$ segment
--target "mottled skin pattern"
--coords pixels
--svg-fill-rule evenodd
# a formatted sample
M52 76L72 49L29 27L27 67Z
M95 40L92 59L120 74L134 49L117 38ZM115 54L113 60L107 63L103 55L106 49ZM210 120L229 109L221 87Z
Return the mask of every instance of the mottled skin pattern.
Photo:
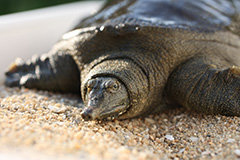
M79 92L79 87L85 107L82 116L85 120L112 118L124 119L159 112L171 106L181 105L202 112L210 114L240 115L240 93L239 89L240 83L240 32L240 0L200 0L196 1L190 0L116 0L106 6L96 14L84 20L73 30L65 34L62 38L52 49L48 54L33 59L25 63L19 60L13 63L6 74L6 86L19 86L68 92Z

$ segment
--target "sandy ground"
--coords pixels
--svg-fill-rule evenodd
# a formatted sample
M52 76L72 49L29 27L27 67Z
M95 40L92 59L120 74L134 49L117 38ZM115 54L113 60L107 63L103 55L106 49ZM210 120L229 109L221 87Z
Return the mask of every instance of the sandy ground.
M205 115L190 111L187 111L183 108L170 110L158 115L151 115L147 117L121 121L116 120L108 122L92 121L86 122L82 121L80 114L82 105L77 95L53 93L44 91L12 88L6 88L0 85L0 160L8 159L12 160L31 159L35 160L42 159L48 160L49 159L115 159L119 160L132 159L137 159L141 160L148 159L236 159L240 158L240 117L233 117Z

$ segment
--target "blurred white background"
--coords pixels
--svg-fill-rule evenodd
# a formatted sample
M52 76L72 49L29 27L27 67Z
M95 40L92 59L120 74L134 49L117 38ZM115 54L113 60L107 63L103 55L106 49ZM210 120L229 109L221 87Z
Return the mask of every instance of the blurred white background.
M81 2L73 3L62 5L41 9L13 14L5 15L0 17L0 82L3 82L4 76L4 72L8 65L18 57L22 58L25 60L29 59L32 55L44 53L48 51L51 47L61 36L61 35L69 30L78 22L83 18L97 11L101 6L103 2L92 1L90 2Z

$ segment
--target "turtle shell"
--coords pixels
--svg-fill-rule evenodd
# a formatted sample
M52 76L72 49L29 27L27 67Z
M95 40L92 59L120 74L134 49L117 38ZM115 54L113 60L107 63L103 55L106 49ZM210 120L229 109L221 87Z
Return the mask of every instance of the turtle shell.
M121 24L137 26L159 27L164 28L173 28L189 29L197 31L213 31L227 29L231 30L239 33L239 26L240 2L237 0L228 1L230 0L200 0L196 1L188 0L115 0L108 3L96 14L84 20L78 25L74 28L80 28L94 26L117 26Z

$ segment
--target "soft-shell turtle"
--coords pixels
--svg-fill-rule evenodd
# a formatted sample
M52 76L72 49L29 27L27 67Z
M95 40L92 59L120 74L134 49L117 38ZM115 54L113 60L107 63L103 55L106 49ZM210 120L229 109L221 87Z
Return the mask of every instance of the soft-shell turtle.
M24 86L30 88L44 89L53 91L76 92L80 90L83 101L86 106L82 113L82 117L86 120L112 118L124 119L161 111L166 107L179 105L210 114L240 115L240 70L238 66L240 62L240 0L115 0L108 4L96 14L84 20L71 31L63 35L61 40L46 54L35 57L25 63L19 59L14 62L6 73L5 85L10 86Z

